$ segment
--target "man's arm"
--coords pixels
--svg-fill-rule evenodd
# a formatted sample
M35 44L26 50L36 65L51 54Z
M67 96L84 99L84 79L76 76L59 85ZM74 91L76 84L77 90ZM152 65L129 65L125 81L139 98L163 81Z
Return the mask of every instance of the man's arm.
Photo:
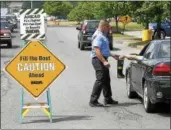
M121 59L127 58L129 60L141 60L141 57L134 55L122 55L118 58Z
M113 54L110 52L110 56L117 60L119 59L119 55Z
M102 62L105 66L110 67L110 63L109 65L108 61L106 61L101 52L100 48L98 47L94 47L94 50L98 59Z

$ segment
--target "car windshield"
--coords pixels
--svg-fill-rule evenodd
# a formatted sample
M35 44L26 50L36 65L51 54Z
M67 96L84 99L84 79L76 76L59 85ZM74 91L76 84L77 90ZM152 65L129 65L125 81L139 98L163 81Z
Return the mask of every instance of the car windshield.
M170 50L171 52L170 45L170 41L165 41L161 43L161 46L159 52L159 58L170 58Z
M96 29L98 27L99 21L88 21L87 26L88 29Z
M8 29L8 26L6 22L2 22L0 23L1 25L0 24L1 28L0 29Z

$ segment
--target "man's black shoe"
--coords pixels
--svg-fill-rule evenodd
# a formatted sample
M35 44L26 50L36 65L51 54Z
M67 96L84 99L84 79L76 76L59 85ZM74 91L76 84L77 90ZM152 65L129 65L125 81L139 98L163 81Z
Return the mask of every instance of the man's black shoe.
M102 104L97 101L95 102L89 102L89 105L92 107L103 107L103 104Z
M112 99L107 99L109 100L105 99L104 102L104 104L105 106L118 104L118 101L116 101Z

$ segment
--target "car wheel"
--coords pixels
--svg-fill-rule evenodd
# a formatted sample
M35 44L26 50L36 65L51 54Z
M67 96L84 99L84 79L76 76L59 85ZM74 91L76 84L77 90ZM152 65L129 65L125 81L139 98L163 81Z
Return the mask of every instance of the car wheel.
M162 29L161 31L161 39L165 39L166 35L164 31ZM154 37L154 39L158 39L157 32L155 32Z
M161 31L161 39L165 39L166 35L164 31Z
M80 45L80 50L84 50L85 45L81 42Z
M8 48L12 48L12 43L13 42L9 41L7 46Z
M126 84L127 94L128 98L135 98L137 95L135 91L133 91L131 82L130 73L128 71L126 78Z
M143 104L146 112L149 113L154 111L155 105L156 104L152 104L148 96L148 89L146 81L145 81L144 85L143 98Z

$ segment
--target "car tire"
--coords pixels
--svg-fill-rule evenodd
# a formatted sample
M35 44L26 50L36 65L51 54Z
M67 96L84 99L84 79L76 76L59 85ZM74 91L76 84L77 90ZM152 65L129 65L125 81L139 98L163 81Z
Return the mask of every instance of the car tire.
M144 84L143 97L143 102L144 108L147 113L151 113L154 112L155 108L155 104L152 104L148 96L148 88L146 80Z
M132 89L131 78L130 79L130 74L131 73L127 72L126 80L126 84L127 94L128 98L131 98L129 99L137 97L137 93Z
M166 34L162 29L161 31L161 39L165 39L166 35ZM159 38L157 36L157 32L155 31L154 35L154 39L155 39Z
M12 48L12 43L13 42L9 41L7 46L8 48Z
M80 50L84 50L85 46L81 41L80 44Z

